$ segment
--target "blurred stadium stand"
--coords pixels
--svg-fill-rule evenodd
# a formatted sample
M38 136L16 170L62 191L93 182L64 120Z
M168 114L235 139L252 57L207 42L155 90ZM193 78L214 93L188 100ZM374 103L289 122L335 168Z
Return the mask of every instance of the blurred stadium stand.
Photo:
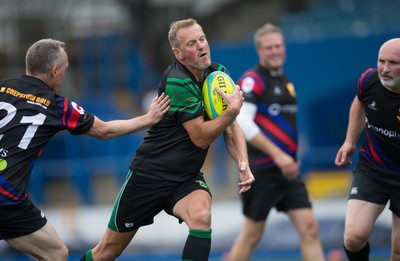
M60 93L74 100L86 109L104 120L141 114L147 109L144 99L145 95L156 90L161 74L172 59L167 37L168 26L172 20L194 17L203 25L212 49L212 59L227 66L232 77L236 81L242 72L253 65L257 60L252 40L255 29L269 21L281 26L286 38L288 56L285 71L296 87L299 103L300 155L304 174L313 199L337 198L346 195L351 176L349 168L338 169L333 163L336 152L343 142L347 125L349 106L355 94L358 77L366 68L375 66L379 46L389 38L398 37L400 32L399 0L304 0L298 1L282 0L168 0L40 0L28 1L0 0L0 78L14 77L24 73L24 56L27 49L34 41L43 38L56 38L66 42L70 66ZM57 134L49 144L34 170L29 189L34 200L45 207L109 204L113 202L137 146L145 132L109 141L99 141L86 136L76 137L66 133ZM212 145L204 168L216 199L237 199L237 192L234 188L235 180L235 167L230 157L216 158L224 148L222 138Z

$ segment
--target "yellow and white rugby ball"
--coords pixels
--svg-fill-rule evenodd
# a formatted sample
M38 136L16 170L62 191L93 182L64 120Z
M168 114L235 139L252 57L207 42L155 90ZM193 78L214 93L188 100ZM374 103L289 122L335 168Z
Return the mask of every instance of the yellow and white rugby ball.
M205 110L207 115L209 119L215 119L225 111L227 107L227 105L221 96L217 92L214 87L219 87L222 91L228 94L234 93L235 84L231 77L225 73L220 71L215 71L208 75L203 84L202 91L203 98Z

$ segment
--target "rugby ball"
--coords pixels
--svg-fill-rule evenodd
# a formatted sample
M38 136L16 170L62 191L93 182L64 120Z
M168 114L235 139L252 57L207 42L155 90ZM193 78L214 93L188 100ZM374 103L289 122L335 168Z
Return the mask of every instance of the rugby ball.
M228 94L234 93L235 84L231 77L225 73L220 71L214 71L206 77L202 87L202 91L204 106L206 114L209 119L215 119L225 111L227 107L227 105L221 96L217 92L214 87L219 87L222 91Z

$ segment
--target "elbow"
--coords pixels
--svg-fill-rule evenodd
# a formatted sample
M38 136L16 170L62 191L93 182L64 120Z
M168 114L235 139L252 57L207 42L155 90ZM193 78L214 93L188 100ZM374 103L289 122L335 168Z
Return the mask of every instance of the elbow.
M100 140L105 141L109 140L115 137L116 136L109 132L104 132L102 133L99 132L95 133L91 133L91 136L95 137Z
M198 148L204 150L208 148L210 144L211 143L204 140L199 140L193 141L192 139L192 143Z
M109 136L107 136L103 135L105 136L100 136L97 138L103 141L106 141L111 139L113 137Z

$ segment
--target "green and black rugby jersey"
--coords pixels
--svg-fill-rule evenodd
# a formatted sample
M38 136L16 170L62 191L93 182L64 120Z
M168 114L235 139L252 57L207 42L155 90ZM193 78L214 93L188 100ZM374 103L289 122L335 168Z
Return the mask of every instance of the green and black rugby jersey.
M184 128L182 123L200 116L206 117L204 108L201 88L204 80L210 73L217 70L227 72L225 67L216 63L212 63L208 69L206 69L201 82L197 82L195 78L189 70L176 60L166 70L159 85L158 91L159 95L163 92L170 96L170 109L159 123L150 128L144 140L138 148L130 167L135 174L146 176L151 178L176 182L184 181L198 174L205 160L208 149L200 149L193 144L187 132Z

